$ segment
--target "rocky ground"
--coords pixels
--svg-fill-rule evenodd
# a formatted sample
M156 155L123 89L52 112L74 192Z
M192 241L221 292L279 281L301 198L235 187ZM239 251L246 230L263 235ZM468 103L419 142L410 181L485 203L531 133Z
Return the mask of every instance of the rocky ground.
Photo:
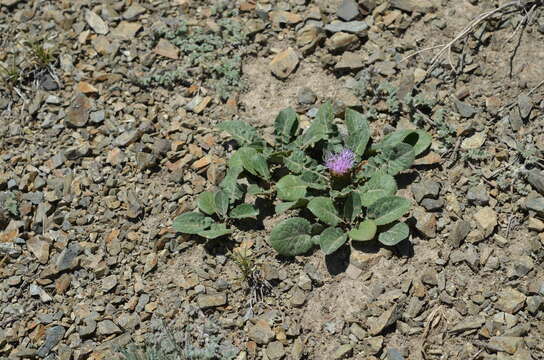
M540 87L544 78L544 7L541 1L353 0L220 1L202 0L96 1L0 0L0 305L0 359L110 359L124 352L134 359L137 344L174 354L180 348L187 359L544 359L544 271L541 264L544 254L544 92ZM348 106L375 114L372 128L377 138L395 128L424 127L433 137L433 145L413 170L403 173L401 193L415 204L409 220L412 225L410 240L392 249L372 244L348 248L328 258L319 251L293 259L278 258L266 241L274 221L212 242L176 234L170 226L175 216L194 208L196 195L220 183L233 142L215 126L226 119L243 119L270 137L277 112L291 105L307 127L319 105L331 99L339 110ZM234 249L243 249L246 257L236 257ZM481 21L466 28L479 15Z

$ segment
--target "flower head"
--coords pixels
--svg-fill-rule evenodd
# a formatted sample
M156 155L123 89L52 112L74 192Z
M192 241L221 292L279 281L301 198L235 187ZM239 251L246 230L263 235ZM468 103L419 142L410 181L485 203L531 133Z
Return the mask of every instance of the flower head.
M325 156L325 166L331 171L333 175L340 176L345 175L354 166L355 158L355 154L351 150L347 148L336 154L328 153Z

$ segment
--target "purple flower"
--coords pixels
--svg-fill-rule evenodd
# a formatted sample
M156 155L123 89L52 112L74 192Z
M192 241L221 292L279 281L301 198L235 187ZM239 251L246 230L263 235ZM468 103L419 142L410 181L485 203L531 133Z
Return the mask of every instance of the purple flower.
M342 151L336 154L329 153L325 154L325 164L327 168L331 171L333 175L337 176L341 176L346 174L354 165L355 158L355 154L349 149L343 149Z

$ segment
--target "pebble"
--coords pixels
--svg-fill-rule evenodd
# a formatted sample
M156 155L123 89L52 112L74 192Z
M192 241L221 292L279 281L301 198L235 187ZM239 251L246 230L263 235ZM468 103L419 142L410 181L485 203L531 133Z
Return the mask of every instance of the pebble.
M104 320L97 323L97 334L100 335L106 336L114 334L118 334L122 333L122 331L113 321L109 320Z
M359 38L355 35L344 32L337 32L327 39L326 44L327 47L330 51L335 52L346 50L354 50L360 45Z
M441 185L437 182L429 181L421 181L423 182L412 184L411 187L411 191L413 195L415 200L419 203L425 198L430 198L435 199L438 197L440 190Z
M42 358L46 357L49 353L60 341L64 337L65 333L65 328L59 325L48 328L45 332L45 340L43 344L37 351L37 356Z
M534 211L539 214L544 214L544 197L536 197L534 198L528 199L525 203L526 209Z
M372 320L368 320L370 324L370 335L377 335L381 333L386 329L397 321L398 317L398 309L397 305L394 305L386 311L382 313L379 317Z
M199 308L204 309L222 306L225 306L227 303L227 297L226 293L217 293L215 294L209 294L205 295L203 294L198 296L197 301Z
M514 314L521 310L525 304L526 296L522 293L515 289L511 288L507 288L500 291L498 295L498 299L495 305L497 309L505 312L510 314Z
M332 359L337 360L343 359L349 356L350 356L353 351L353 346L350 344L345 344L340 346L334 351L332 355Z
M461 149L466 150L471 150L478 149L485 143L486 139L486 133L484 132L478 132L476 133L470 137L463 140L461 144Z
M528 181L539 193L544 194L544 172L540 171L536 169L531 169L527 174L527 179Z
M476 108L471 105L467 103L454 98L453 101L454 101L454 105L457 111L461 117L465 118L469 118L476 114L477 110Z
M435 214L429 213L418 207L418 208L413 211L413 216L416 220L416 229L427 238L434 238L436 235L437 220Z
M289 48L277 54L272 60L269 65L271 72L277 77L281 79L285 79L294 71L297 66L299 62L299 57L295 50L291 48Z
M509 353L510 354L515 354L517 350L523 342L523 338L519 337L505 336L493 336L487 344L488 348L496 351Z
M388 350L387 348L387 360L404 360L404 358L401 353L397 349L393 348L389 348Z
M332 33L344 32L349 33L356 34L360 36L365 35L365 34L369 27L365 21L353 21L347 22L337 21L333 21L325 26L324 29Z
M468 201L477 205L484 206L488 204L490 199L486 187L482 184L479 185L475 187L470 188L467 194L467 199Z
M266 354L270 360L277 360L282 359L285 355L285 351L284 346L281 342L277 341L276 341L269 343L266 349Z
M533 105L531 99L528 95L524 94L520 94L518 97L518 104L520 115L522 119L527 120L533 107Z
M307 87L301 87L298 92L297 95L298 103L301 104L306 105L310 105L315 103L317 99L317 97L313 90Z
M359 14L359 7L357 3L353 0L343 0L338 7L336 13L338 17L345 21L350 21L356 18Z
M481 229L484 233L484 237L490 236L493 232L498 222L497 218L497 214L492 208L488 207L483 207L476 212L473 217L477 224Z
M40 236L35 236L27 240L26 244L28 248L41 264L47 264L49 257L49 242L42 240Z
M85 126L89 118L89 111L91 107L91 104L87 97L83 94L77 95L67 111L65 122L67 126L76 128Z
M179 50L175 45L171 44L168 40L161 38L154 49L153 48L153 52L161 56L172 59L177 60L179 57Z
M274 339L275 335L274 331L271 328L267 321L260 319L255 322L255 324L251 326L248 330L248 337L252 340L261 345L265 345Z
M103 21L101 17L94 12L90 10L86 10L85 13L85 20L95 33L102 35L106 35L109 31L109 27L108 24Z

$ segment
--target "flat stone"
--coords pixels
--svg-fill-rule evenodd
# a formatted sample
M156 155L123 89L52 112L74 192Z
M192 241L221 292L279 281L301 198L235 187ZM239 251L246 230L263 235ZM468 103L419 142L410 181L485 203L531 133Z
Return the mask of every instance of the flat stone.
M470 150L479 149L485 143L486 139L486 133L484 132L478 132L473 135L463 140L461 144L461 149L466 150Z
M387 360L404 360L404 358L400 352L400 351L394 348L388 348L386 354L387 352Z
M272 23L273 29L279 29L283 26L288 25L295 25L302 22L303 18L299 15L294 13L282 10L276 10L269 13L269 17Z
M526 298L524 294L515 289L511 288L506 288L501 291L498 295L499 297L496 303L496 308L500 310L510 314L514 314L523 308Z
M45 332L45 339L44 343L38 350L36 354L40 357L43 358L49 354L49 353L60 341L64 337L65 331L64 327L58 325L48 328Z
M158 159L154 154L143 152L138 152L136 155L136 162L139 169L144 170L150 169L157 165Z
M485 237L490 236L493 232L498 222L497 218L497 214L492 208L488 207L484 207L477 211L473 216L474 219L483 232Z
M299 62L299 57L295 50L291 48L289 48L277 54L272 60L269 65L271 72L277 77L281 79L285 79L294 71L297 66Z
M364 58L361 54L354 52L345 51L341 56L339 60L335 66L335 70L341 71L348 70L357 70L361 69L365 66L364 62Z
M103 21L101 17L92 11L90 10L86 10L85 15L85 20L95 33L102 35L104 35L108 33L109 32L109 28L108 24Z
M539 232L540 232L544 231L544 221L541 221L541 220L534 217L529 217L527 224L529 230L533 230Z
M390 326L394 324L397 320L399 315L398 312L398 306L395 304L386 311L381 314L378 318L373 319L371 322L369 318L370 326L370 335L377 335L381 333Z
M481 327L485 324L485 318L483 317L472 317L470 318L465 318L463 319L454 326L450 331L450 332L455 334L458 333L462 333L469 330L479 329Z
M42 302L46 303L51 302L52 298L44 289L37 285L33 283L29 285L29 291L30 295L35 297L39 297Z
M306 105L310 105L315 103L317 99L317 97L313 90L307 87L301 87L298 91L297 95L298 103L301 104Z
M536 169L533 169L527 172L527 179L528 181L539 193L544 194L544 172L540 171Z
M96 87L89 83L85 81L80 81L77 86L77 90L84 94L96 94L98 93L98 89Z
M97 334L100 335L105 336L114 334L118 334L122 333L122 331L113 321L109 320L104 320L97 323Z
M424 198L420 203L426 210L431 211L437 211L443 208L445 203L444 199L440 198L438 199Z
M278 341L274 341L274 342L269 343L266 349L266 353L269 359L272 360L278 360L282 359L285 355L285 351L284 347L282 343Z
M68 127L82 127L86 125L88 121L89 117L89 113L91 106L91 104L87 97L83 94L78 94L68 109L65 119L65 122Z
M329 50L333 52L336 52L344 50L355 50L360 44L359 38L355 35L344 32L336 32L331 37L326 40L326 45Z
M146 12L146 9L138 3L137 2L133 2L130 6L122 15L123 19L130 21L136 20L138 17Z
M411 184L411 191L413 195L415 200L419 203L425 198L430 198L435 199L439 196L440 188L440 183L426 180L419 183Z
M111 291L117 284L117 276L115 275L111 275L102 279L102 282L101 287L102 291L107 292Z
M380 352L383 346L384 338L383 336L379 336L375 337L371 337L367 339L366 340L366 344L368 347L371 354L376 354Z
M536 315L536 314L541 308L544 301L544 298L541 296L530 296L532 297L528 297L526 301L527 305L527 309L531 314Z
M159 55L168 58L176 60L179 58L179 49L168 41L168 40L161 38L156 46L153 51L154 52Z
M470 232L471 228L470 222L462 220L458 220L453 226L448 237L448 241L453 248L458 248L465 239Z
M139 22L131 22L123 21L112 31L111 35L122 40L129 40L134 38L139 30L143 27Z
M467 103L461 101L455 98L452 100L454 101L454 105L457 111L461 117L465 118L469 118L473 116L477 111L477 109L471 105Z
M204 294L198 296L197 301L198 305L201 309L205 309L214 307L225 306L227 303L227 297L226 293L218 293L214 294L208 294L204 295Z
M40 236L35 236L27 240L26 244L28 248L41 264L47 264L49 257L49 243L41 239Z
M509 272L509 276L515 278L519 278L524 276L528 274L534 267L534 263L533 259L529 256L524 255L524 256L515 257L511 259L511 267Z
M271 328L267 321L260 319L248 329L248 337L255 342L260 345L265 345L274 339L275 335L274 331Z
M544 214L544 197L536 197L534 198L528 199L525 203L526 208L533 211L537 212L539 214Z
M524 94L520 94L518 97L518 103L519 111L520 115L523 120L527 120L533 107L532 101L530 97L528 95Z
M360 36L365 34L369 27L365 21L352 21L348 22L338 21L333 21L324 27L325 30L333 33L342 32L350 33L360 35Z
M157 265L158 261L158 257L157 253L153 252L149 254L146 257L144 265L144 274L146 274L154 270ZM132 218L135 217L132 215L136 215L141 211L139 205L133 202L131 202L131 207L135 209L132 210L133 214L128 216Z
M332 355L332 359L337 360L343 359L350 355L353 351L353 346L350 344L344 344L335 349L335 350Z
M493 336L489 341L487 345L492 349L496 351L512 354L516 353L517 349L522 345L523 341L523 337L499 336Z
M408 12L417 12L426 13L431 11L435 5L434 6L434 1L424 0L391 0L390 5L393 8L399 9Z
M345 21L350 21L356 18L359 14L359 7L357 3L353 0L343 0L338 7L336 13L338 17Z
M78 264L78 260L77 257L83 250L79 243L71 243L60 253L57 259L56 263L57 271L61 272L66 270L75 268Z
M437 222L436 215L432 213L429 213L418 207L418 208L413 211L413 215L416 220L416 229L427 238L433 238L436 236L436 232Z
M467 194L467 199L468 201L477 205L484 206L488 204L490 199L489 195L488 195L486 187L482 184L479 185L474 187L470 188Z

